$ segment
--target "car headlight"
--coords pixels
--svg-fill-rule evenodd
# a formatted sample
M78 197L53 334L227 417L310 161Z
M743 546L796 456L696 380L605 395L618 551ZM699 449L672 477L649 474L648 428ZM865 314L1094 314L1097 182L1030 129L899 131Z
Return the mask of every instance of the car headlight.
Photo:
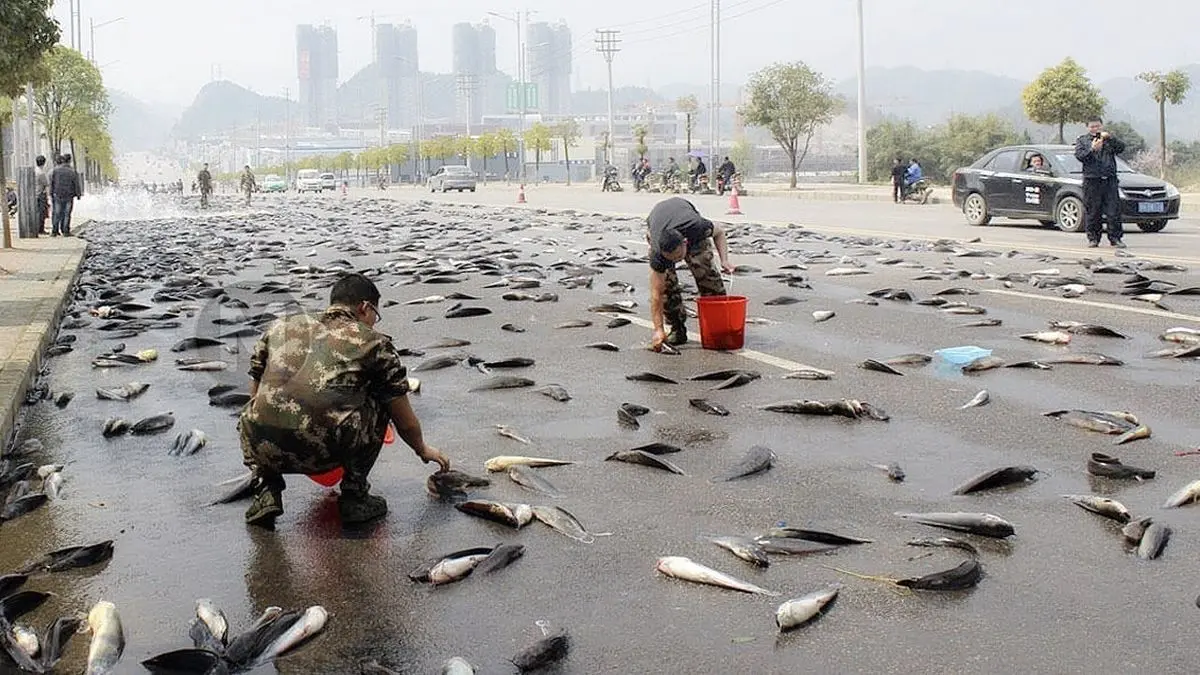
M1172 199L1180 196L1180 192L1177 187L1171 184L1167 184L1166 191L1166 195L1168 199Z
M1119 198L1123 200L1129 199L1129 195L1128 194L1123 188L1119 188L1118 193L1119 191Z

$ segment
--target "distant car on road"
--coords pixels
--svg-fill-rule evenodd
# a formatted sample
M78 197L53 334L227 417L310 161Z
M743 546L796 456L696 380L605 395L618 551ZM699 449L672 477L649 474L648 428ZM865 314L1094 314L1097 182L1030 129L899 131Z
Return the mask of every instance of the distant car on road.
M970 166L958 169L953 176L952 196L954 205L960 208L970 225L987 225L993 217L1037 220L1046 226L1055 226L1066 232L1082 232L1085 227L1082 184L1082 164L1074 157L1074 147L1065 145L1022 145L998 148L987 153ZM1164 181L1137 172L1118 157L1117 161L1122 223L1136 224L1144 232L1158 232L1165 228L1168 221L1179 217L1180 193L1176 187ZM1044 171L1034 173L1031 168L1031 158L1040 154L1046 162Z
M286 192L287 186L285 179L280 176L273 174L269 174L264 179L261 185L261 191L270 193L271 192Z
M472 192L476 192L476 180L474 175L467 166L457 165L447 165L438 168L428 179L427 184L431 192L455 190L462 192L467 189Z
M337 185L336 177L334 173L321 173L320 178L323 191L324 190L336 191Z
M312 169L304 169L297 172L296 188L298 193L311 192L321 192L323 188L319 172Z

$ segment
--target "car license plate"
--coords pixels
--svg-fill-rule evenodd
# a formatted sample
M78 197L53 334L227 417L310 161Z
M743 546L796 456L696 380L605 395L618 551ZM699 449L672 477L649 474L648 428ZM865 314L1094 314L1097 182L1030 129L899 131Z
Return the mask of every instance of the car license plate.
M1138 209L1139 213L1164 213L1166 209L1166 203L1158 201L1151 202L1138 202Z

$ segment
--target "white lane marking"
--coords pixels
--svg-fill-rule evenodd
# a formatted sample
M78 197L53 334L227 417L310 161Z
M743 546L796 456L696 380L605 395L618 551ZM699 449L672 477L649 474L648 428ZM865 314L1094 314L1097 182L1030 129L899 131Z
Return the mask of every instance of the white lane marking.
M824 372L833 372L826 369L815 367L750 349L741 349L730 353L737 355L790 372L801 370L816 370ZM633 324L653 330L653 322L637 316L623 314L614 316L620 316L629 319ZM697 340L689 338L689 342L698 343Z
M1195 322L1200 322L1200 316L1191 315L1154 309L1124 306L1100 302L1050 296L998 289L981 289L982 292L1031 299L1045 300L1090 307L1122 311L1159 317Z

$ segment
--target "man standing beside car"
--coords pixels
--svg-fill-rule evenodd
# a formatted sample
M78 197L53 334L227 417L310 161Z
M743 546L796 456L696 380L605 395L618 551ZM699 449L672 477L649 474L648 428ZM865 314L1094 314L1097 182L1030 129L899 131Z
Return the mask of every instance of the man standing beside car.
M1088 132L1080 136L1075 143L1075 155L1082 165L1083 196L1088 247L1098 247L1101 237L1101 221L1106 219L1108 239L1111 245L1118 248L1126 248L1123 239L1123 227L1120 217L1121 211L1116 159L1127 148L1123 142L1103 129L1103 121L1098 117L1094 117L1087 122Z

